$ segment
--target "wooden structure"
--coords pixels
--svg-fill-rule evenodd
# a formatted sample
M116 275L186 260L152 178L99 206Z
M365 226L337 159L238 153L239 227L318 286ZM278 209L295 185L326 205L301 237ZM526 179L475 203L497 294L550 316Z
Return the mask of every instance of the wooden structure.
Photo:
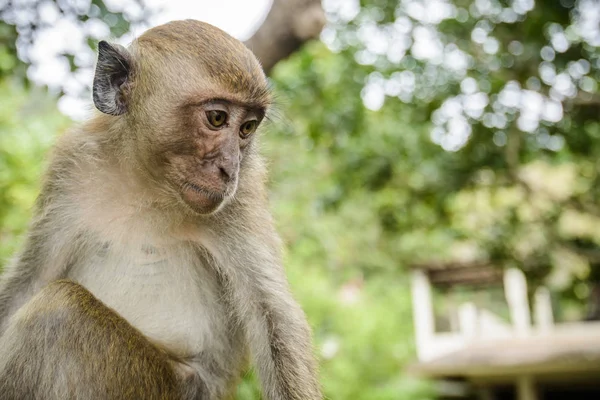
M412 273L412 298L417 350L419 362L410 368L413 373L436 380L443 398L463 398L487 400L511 400L600 399L600 323L587 323L555 324L548 290L540 287L534 295L533 318L531 317L526 280L523 273L516 269L501 271L489 265L477 263L473 264L435 264L415 267ZM505 319L468 301L458 305L458 329L448 332L436 332L433 299L433 287L449 290L460 285L475 287L495 285L503 288L510 318Z

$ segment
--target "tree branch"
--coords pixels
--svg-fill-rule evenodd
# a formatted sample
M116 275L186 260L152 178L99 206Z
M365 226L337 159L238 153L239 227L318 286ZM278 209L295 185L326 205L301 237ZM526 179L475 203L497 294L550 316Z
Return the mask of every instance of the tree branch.
M267 75L278 62L286 58L300 48L302 44L311 39L318 37L325 23L325 17L320 0L273 0L273 5L264 23L252 37L244 43L254 52L260 61Z

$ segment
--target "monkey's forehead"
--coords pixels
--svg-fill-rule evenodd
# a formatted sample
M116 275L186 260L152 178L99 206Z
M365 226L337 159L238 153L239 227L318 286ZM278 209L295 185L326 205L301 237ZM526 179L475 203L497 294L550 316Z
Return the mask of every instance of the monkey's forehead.
M226 68L229 66L225 65L221 68L209 71L210 78L219 86L244 98L244 102L259 104L266 108L271 102L271 91L264 76L260 70L260 74L242 70L241 72L238 68Z
M231 92L240 94L255 103L268 104L271 99L270 87L260 64L254 55L243 43L221 30L209 24L199 21L189 20L171 22L148 30L134 42L134 46L138 48L141 58L140 63L151 63L157 58L161 60L156 67L171 69L174 74L183 67L189 67L201 70L205 77Z

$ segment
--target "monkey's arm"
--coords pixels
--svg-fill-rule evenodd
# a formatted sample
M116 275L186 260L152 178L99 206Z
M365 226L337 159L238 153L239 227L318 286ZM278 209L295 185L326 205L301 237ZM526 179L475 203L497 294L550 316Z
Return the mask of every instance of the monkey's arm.
M5 269L0 277L0 335L4 332L9 317L47 283L63 276L69 264L73 262L79 234L77 230L68 224L68 218L55 218L59 212L54 206L55 202L42 193L37 203L37 211L25 240L25 244L20 253Z
M272 400L313 400L322 399L312 347L310 329L302 310L290 293L281 260L279 239L271 223L270 214L254 211L255 223L237 225L235 242L237 248L225 254L228 262L222 269L234 311L245 328L246 336L254 363L259 373L265 399ZM253 230L246 232L244 227L253 226Z
M250 338L250 347L263 384L263 389L266 398L275 400L292 399L322 400L311 340L311 333L303 311L290 294L286 284L275 284L269 279L261 283L267 288L263 291L258 288L257 292L262 293L264 297L259 301L255 319L252 324L261 324L265 334Z

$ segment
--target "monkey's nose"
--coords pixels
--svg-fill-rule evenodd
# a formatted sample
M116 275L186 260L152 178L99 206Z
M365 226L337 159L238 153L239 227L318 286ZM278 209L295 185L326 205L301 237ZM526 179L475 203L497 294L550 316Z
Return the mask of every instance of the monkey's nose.
M217 164L218 171L221 179L227 183L231 182L235 177L238 168L238 164L230 158L227 157L220 160Z
M222 179L226 182L228 182L232 180L232 172L228 168L221 166L220 165L219 170L220 174Z

